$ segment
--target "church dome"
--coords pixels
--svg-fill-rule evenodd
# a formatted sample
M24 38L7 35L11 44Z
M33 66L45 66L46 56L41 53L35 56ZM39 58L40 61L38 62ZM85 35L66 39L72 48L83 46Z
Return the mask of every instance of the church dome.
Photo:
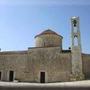
M36 47L58 47L56 46L62 47L62 39L63 37L55 32L49 29L47 30L46 30L35 36L36 42Z
M39 34L34 37L37 37L43 35L49 34L58 35L60 36L60 35L53 31L49 29L47 30L46 30ZM61 36L61 37L62 37L63 36Z

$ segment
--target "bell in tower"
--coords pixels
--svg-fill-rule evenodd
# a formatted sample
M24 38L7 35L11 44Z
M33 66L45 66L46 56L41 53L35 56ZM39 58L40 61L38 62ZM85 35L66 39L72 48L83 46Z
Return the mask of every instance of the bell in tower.
M76 27L77 25L77 21L75 20L71 21L73 22L73 26Z

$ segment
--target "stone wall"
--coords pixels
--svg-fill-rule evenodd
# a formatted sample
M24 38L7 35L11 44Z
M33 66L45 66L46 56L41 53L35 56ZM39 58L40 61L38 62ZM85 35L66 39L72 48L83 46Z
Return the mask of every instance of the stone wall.
M9 81L9 71L11 71L11 70L15 72L15 76L14 79L22 80L25 76L24 72L25 70L25 61L27 60L27 56L26 52L22 53L24 52L0 52L0 71L1 71L3 75L2 80Z
M72 69L71 66L72 66L71 63L71 53L69 52L67 52L63 50L63 53L60 49L60 47L48 47L44 48L30 48L26 51L14 52L0 52L0 71L2 71L3 75L2 80L8 81L9 70L10 71L11 70L15 72L15 78L13 79L16 79L20 81L36 82L40 82L40 72L45 72L45 82L55 82L66 81L70 81L70 77ZM89 78L90 80L90 71L89 66L90 68L90 55L88 54L82 54L83 71L86 78L87 79Z
M65 81L69 81L70 78L69 78L71 70L71 54L69 53L63 53L60 51L60 47L51 47L49 48L40 48L30 49L28 50L28 54L27 67L28 65L27 70L28 70L27 77L29 77L28 81L29 79L29 81L32 80L32 82L40 82L40 73L41 71L45 71L46 75L46 82L50 82Z
M83 70L85 77L85 79L90 79L90 54L82 54L83 64Z
M62 50L62 37L58 36L60 35L55 35L51 34L53 35L49 34L51 35L48 34L46 35L42 35L38 37L35 38L36 42L35 46L36 44L36 47L52 47L57 46L61 47Z

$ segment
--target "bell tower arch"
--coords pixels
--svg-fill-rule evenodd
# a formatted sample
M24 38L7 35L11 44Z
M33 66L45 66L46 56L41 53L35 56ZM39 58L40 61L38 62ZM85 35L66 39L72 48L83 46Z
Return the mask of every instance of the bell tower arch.
M77 48L79 48L81 52L81 39L80 35L79 22L79 17L73 17L71 18L71 22L72 34L71 32L72 36L72 50L74 46L75 48L77 45Z
M71 79L74 80L82 80L84 77L82 69L82 58L81 51L82 53L81 46L81 39L80 34L79 21L79 17L72 17L71 20L71 30L72 28L71 33L72 47L71 45L72 49L71 53L72 55L72 75Z

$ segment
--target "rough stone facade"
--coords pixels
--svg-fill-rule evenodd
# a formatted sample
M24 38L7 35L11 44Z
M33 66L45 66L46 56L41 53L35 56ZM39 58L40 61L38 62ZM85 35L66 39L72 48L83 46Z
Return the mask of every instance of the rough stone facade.
M45 73L45 82L55 82L70 81L71 69L72 65L71 64L71 54L70 50L62 50L61 52L59 47L49 47L45 48L30 48L26 51L8 52L0 52L0 70L2 73L2 79L0 80L9 81L9 71L13 70L15 74L14 79L15 80L21 81L36 82L40 82L40 72L44 71ZM83 66L83 72L85 76L85 79L90 79L90 68L89 70L90 62L90 54L82 54Z
M28 57L27 66L26 68L29 73L28 75L27 73L28 77L31 77L30 81L32 78L33 80L31 81L40 82L40 72L44 71L46 73L46 77L45 82L52 82L63 81L67 81L69 80L70 70L71 72L70 67L71 67L70 60L70 52L68 53L62 53L60 52L60 48L58 47L51 47L47 48L41 48L29 49L28 52ZM33 79L32 77L33 75ZM33 72L30 72L31 71Z
M90 64L90 54L82 54L82 61L83 65L82 63L83 70L84 76L85 74L85 79L90 79L90 68L89 70Z
M9 81L9 71L14 71L15 75L14 74L14 79L17 79L22 80L25 75L24 73L25 71L25 63L27 59L27 51L24 51L20 52L0 52L0 66L1 76L1 80L8 81Z
M11 70L15 72L15 76L14 79L20 81L36 82L40 82L40 72L44 71L45 73L45 82L54 82L65 81L69 81L70 77L69 78L71 71L71 53L69 50L68 52L60 51L60 48L58 47L48 47L46 48L30 48L26 51L16 52L0 52L0 72L1 70L3 74L2 79L2 80L7 81L9 81L9 71L11 71Z
M62 36L59 35L53 31L49 30L47 30L42 33L38 35L35 37L36 41L36 47L31 48L31 47L27 49L29 50L23 51L8 51L0 52L0 80L3 81L13 81L18 80L16 81L31 82L35 82L39 83L39 82L43 83L52 82L56 82L71 81L71 75L73 75L72 72L73 74L72 70L74 71L79 70L76 66L72 69L73 66L72 61L73 60L77 60L78 63L77 64L75 63L74 65L81 65L82 71L85 77L84 79L89 79L90 77L90 68L89 70L90 62L90 54L85 54L81 53L81 58L80 55L78 60L77 53L76 56L75 55L74 59L72 59L72 49L67 50L63 50L62 47ZM79 61L80 58L81 61ZM75 76L74 80L76 78ZM77 70L74 70L75 69Z

